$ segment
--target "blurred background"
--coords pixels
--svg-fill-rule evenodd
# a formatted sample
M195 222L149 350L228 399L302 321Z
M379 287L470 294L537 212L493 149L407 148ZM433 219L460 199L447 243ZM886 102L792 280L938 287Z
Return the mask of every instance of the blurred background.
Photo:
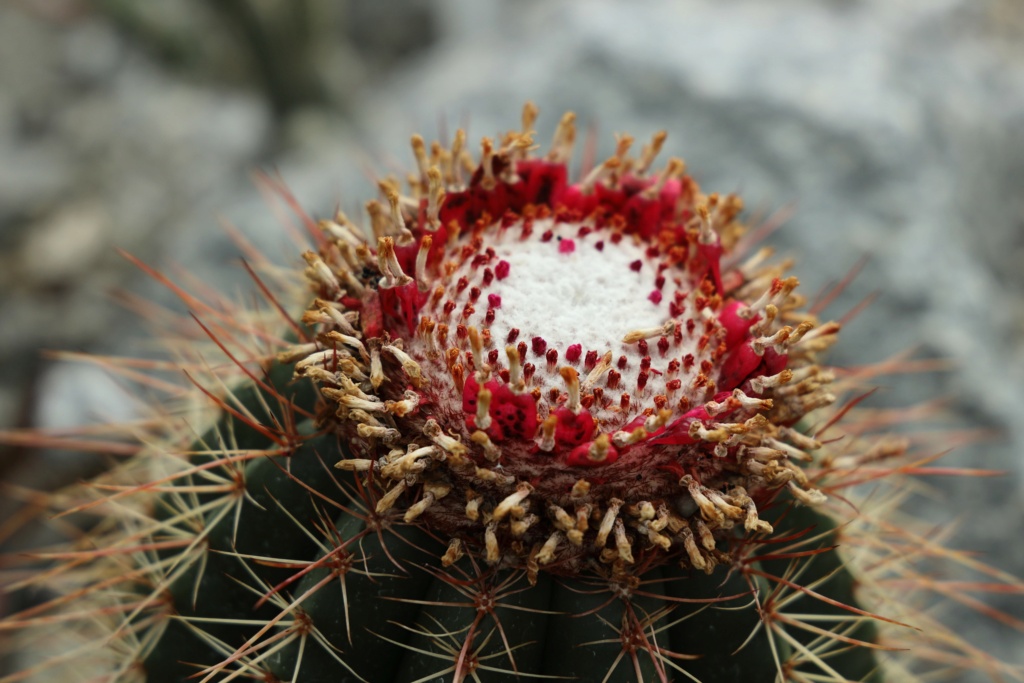
M254 169L277 171L309 212L322 217L339 205L353 216L371 191L368 171L391 172L411 165L408 137L468 127L471 139L514 128L526 98L541 106L538 140L545 144L564 109L598 132L599 155L612 149L614 132L631 132L641 141L660 128L669 130L668 153L682 156L706 191L741 192L753 216L794 205L795 215L769 241L784 254L798 257L803 291L811 295L865 259L865 266L832 310L837 317L876 290L879 298L846 329L833 359L837 365L869 364L912 348L920 358L952 358L951 372L885 379L876 406L944 399L952 428L986 430L992 439L953 451L947 463L1004 470L1005 476L982 480L941 479L918 505L940 525L958 519L956 542L1016 576L1024 576L1024 23L1023 0L139 0L7 0L0 4L0 429L66 426L131 415L131 405L116 385L92 366L47 360L44 349L139 353L144 339L135 314L112 302L117 290L171 300L114 250L117 246L166 269L177 263L218 287L242 289L237 253L218 223L223 219L240 226L254 242L294 260L291 247L251 179ZM79 456L0 447L0 478L40 488L83 476L96 464ZM966 613L956 615L971 638L1020 663L1022 632ZM1024 602L1004 595L993 603L1024 621Z

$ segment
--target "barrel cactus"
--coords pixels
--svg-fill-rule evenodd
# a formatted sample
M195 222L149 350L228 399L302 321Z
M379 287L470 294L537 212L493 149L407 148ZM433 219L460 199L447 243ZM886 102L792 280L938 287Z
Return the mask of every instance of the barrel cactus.
M404 185L386 178L362 228L343 215L309 220L304 270L281 270L251 252L249 269L267 305L246 308L182 294L206 340L174 345L192 390L173 389L145 423L110 427L134 440L131 456L98 479L46 499L70 539L8 564L8 593L35 600L2 622L24 650L20 669L3 680L402 682L519 680L760 682L787 681L911 681L921 672L954 668L1007 672L922 611L943 588L922 573L938 561L961 560L894 515L907 491L904 476L928 470L903 440L871 436L886 421L855 406L877 367L838 372L819 364L841 327L807 306L796 280L744 231L738 197L704 193L677 158L658 164L663 132L631 156L633 138L621 135L613 156L571 181L575 118L566 113L545 156L534 153L535 107L525 107L521 128L470 152L460 130L449 145L412 138L416 166Z

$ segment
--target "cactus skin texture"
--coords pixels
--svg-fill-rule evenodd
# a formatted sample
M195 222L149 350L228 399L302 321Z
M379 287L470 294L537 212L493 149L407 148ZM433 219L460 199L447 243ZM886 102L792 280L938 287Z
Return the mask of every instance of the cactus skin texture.
M218 299L205 304L150 270L182 295L206 340L176 345L192 390L149 379L147 390L171 393L144 424L112 426L110 439L74 439L77 447L129 449L127 460L95 481L48 498L47 509L81 518L68 544L7 562L8 593L36 600L1 623L20 642L36 642L21 668L2 680L291 681L306 683L561 680L742 682L913 681L925 673L971 670L1011 679L1019 674L966 643L921 608L970 585L948 589L917 567L942 562L979 572L999 592L1019 592L1020 585L890 519L911 475L944 474L906 441L873 436L888 418L856 409L867 380L890 366L835 373L817 363L840 329L817 318L827 300L807 309L793 278L744 238L738 198L704 194L677 158L655 170L663 133L631 158L629 136L620 136L615 154L572 184L566 171L575 135L574 117L563 116L547 156L531 155L535 107L526 105L520 130L470 156L461 130L450 147L412 138L417 167L403 196L396 181L383 180L365 232L342 215L317 223L298 210L312 240L301 279L242 245L266 306L248 309ZM137 365L127 361L110 367L135 379ZM226 360L211 365L211 346Z

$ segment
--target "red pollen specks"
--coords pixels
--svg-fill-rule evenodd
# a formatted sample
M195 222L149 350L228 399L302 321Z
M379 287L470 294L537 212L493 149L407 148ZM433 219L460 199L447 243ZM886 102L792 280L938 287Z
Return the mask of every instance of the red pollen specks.
M496 309L501 307L502 300L500 295L491 292L488 296L488 304L491 309Z
M537 432L537 425L536 402L530 393L515 394L505 385L500 385L497 390L492 390L493 395L490 413L496 424L500 426L505 436L512 436L522 439L532 439Z
M603 451L600 451L600 455L596 459L593 453L595 446L595 442L591 441L575 447L566 460L566 463L571 466L584 467L593 467L612 464L618 459L619 453L615 446L608 443ZM602 438L607 439L607 435Z
M462 408L467 424L473 429L476 423L475 419L477 407L477 399L480 387L474 375L470 375L463 387Z
M643 264L642 260L638 259L629 264L630 269L635 272L639 272L641 269Z
M788 362L788 355L784 354L780 354L773 349L769 348L765 350L763 358L765 372L762 374L769 375L773 375L778 373L787 368Z
M537 431L536 401L530 393L516 394L503 382L492 379L483 385L492 393L488 414L493 420L485 431L493 441L501 441L507 438L514 438L528 440L533 438ZM467 426L471 429L476 429L477 399L480 387L475 377L471 374L464 383L462 408Z
M660 356L664 357L669 349L670 343L667 337L663 336L659 340L657 346Z
M523 373L524 381L528 384L532 379L533 375L535 374L536 368L534 364L530 363L525 363L523 367Z
M557 445L563 448L572 448L590 439L593 435L595 428L594 420L591 414L585 410L579 413L575 413L567 408L560 408L551 413L557 417L557 424L555 432L555 440Z
M521 331L517 328L511 328L507 336L507 343L510 344L515 343Z
M482 277L482 281L485 286L489 286L493 281L495 276L494 271L490 268L485 268Z
M751 326L761 318L757 315L747 319L740 316L740 312L745 309L746 305L739 301L730 301L723 308L719 315L719 319L726 331L726 336L724 342L727 347L731 349L747 337Z
M577 364L582 354L582 344L572 344L567 348L565 356L566 361L574 365Z
M575 251L575 241L571 239L564 239L560 241L558 249L560 253L565 254L569 254Z
M510 266L509 262L505 260L500 260L495 269L495 275L498 280L503 280L509 275L510 271Z
M660 304L663 297L661 292L657 290L653 290L648 296L648 300L655 304Z
M534 355L539 356L544 355L547 348L547 342L542 337L536 336L531 339L531 347Z
M720 264L720 260L723 253L723 249L716 236L716 241L711 244L698 244L698 253L705 260L704 272L709 272L715 287L717 291L721 293L723 289L721 275Z

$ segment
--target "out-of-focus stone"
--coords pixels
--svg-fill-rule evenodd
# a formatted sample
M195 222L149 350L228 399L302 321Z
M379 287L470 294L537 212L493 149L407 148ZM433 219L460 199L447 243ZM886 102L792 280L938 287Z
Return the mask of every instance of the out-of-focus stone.
M65 284L80 277L102 257L107 255L113 247L109 239L109 216L100 205L93 201L63 206L57 213L28 232L17 261L17 267L21 277L43 284Z
M70 30L64 44L64 68L71 77L86 83L100 81L111 76L123 57L123 45L113 26L98 19L80 22Z

